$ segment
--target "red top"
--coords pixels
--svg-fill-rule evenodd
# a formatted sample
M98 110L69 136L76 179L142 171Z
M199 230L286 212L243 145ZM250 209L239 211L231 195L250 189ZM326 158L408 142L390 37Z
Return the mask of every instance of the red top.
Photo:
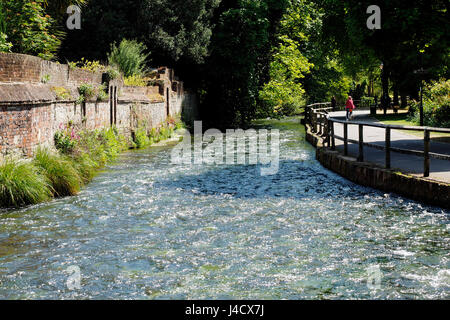
M352 99L348 99L346 103L346 109L350 109L351 110L355 109L355 106Z

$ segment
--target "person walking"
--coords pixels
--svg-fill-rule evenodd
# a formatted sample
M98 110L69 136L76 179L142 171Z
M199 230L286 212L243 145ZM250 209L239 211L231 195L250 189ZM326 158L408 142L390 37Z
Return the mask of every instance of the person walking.
M353 100L351 96L349 96L347 101L346 104L346 117L347 121L353 118L353 111L355 108L355 104L354 106Z

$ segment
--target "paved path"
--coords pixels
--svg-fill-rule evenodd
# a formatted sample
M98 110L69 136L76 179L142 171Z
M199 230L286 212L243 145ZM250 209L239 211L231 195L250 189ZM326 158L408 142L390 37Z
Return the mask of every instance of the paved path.
M413 174L419 176L423 176L424 168L424 162L423 157L418 156L401 154L396 152L391 152L391 167L403 172ZM424 150L423 138L397 130L391 130L391 147L421 151ZM450 161L435 159L431 158L430 163L430 178L436 180L450 183ZM385 129L372 127L364 127L364 141L385 146ZM385 165L385 152L377 149L364 146L364 161ZM431 141L430 146L430 152L450 155L450 143L444 143ZM372 122L375 123L379 121L371 117L368 110L360 110L354 112L354 121ZM358 140L359 134L357 125L348 125L348 138L354 140ZM357 158L359 149L357 144L348 143L348 148L349 156ZM335 122L335 134L343 138L343 125ZM331 116L338 119L345 119L345 112L332 112ZM336 145L337 149L343 152L343 141L336 139Z

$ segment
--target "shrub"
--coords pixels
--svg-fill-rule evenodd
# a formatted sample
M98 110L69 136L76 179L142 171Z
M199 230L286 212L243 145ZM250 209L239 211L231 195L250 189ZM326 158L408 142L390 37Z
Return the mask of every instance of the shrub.
M99 61L90 61L84 58L81 58L81 61L73 62L69 62L68 64L71 69L75 69L76 68L88 71L93 73L103 71L105 68L105 66L101 65Z
M30 162L21 161L10 158L3 161L0 165L0 205L3 207L18 207L31 204L36 204L50 199L51 195L48 181L45 176L41 175L36 167Z
M97 100L100 101L108 101L109 97L108 93L106 91L106 85L104 84L97 88Z
M54 140L55 146L58 150L64 154L67 154L72 153L79 139L79 135L77 135L74 129L70 123L66 125L61 124L60 126L60 130L57 131L54 136Z
M142 76L138 75L132 75L134 76L125 77L124 80L124 84L127 86L134 86L143 87L147 86L147 82Z
M11 50L12 44L11 43L7 41L7 37L8 38L6 34L0 31L0 52L10 52Z
M71 92L67 89L63 87L52 87L51 90L55 93L58 100L70 100L72 99Z
M120 71L119 71L115 68L110 66L110 67L107 68L107 73L109 77L110 80L112 80L116 79L120 77Z
M88 83L82 83L78 89L79 93L87 99L92 98L95 94L95 90L93 85Z
M78 172L74 167L70 160L64 156L54 153L53 153L46 149L39 148L36 153L34 160L35 164L47 178L51 185L52 194L56 197L60 197L74 195L78 193L82 184L81 178Z
M128 143L125 137L119 134L115 128L110 128L106 129L89 131L84 131L80 133L80 138L74 151L73 154L78 158L83 156L83 154L87 154L92 162L91 163L95 168L99 168L116 158L118 154L128 148Z
M439 81L431 83L424 88L423 106L424 112L424 125L426 126L450 128L450 80L445 80L443 79ZM418 125L420 122L420 102L412 102L411 109L413 114L410 119Z
M365 96L361 98L361 107L369 107L375 104L375 98L373 97L369 97Z
M149 134L151 141L152 141L157 143L161 141L161 135L160 137L159 127L158 129L154 128L152 128L150 132L150 136Z
M110 65L116 67L127 77L135 75L143 75L146 70L145 66L148 55L145 53L146 49L145 45L134 40L129 40L123 39L117 47L115 43L111 45L111 51L108 55L108 60Z
M148 135L147 134L147 130L145 127L141 127L140 125L136 131L134 137L134 141L138 149L144 148L152 143L152 142Z
M173 134L173 129L170 127L165 125L161 127L159 132L160 134L160 138L161 140L165 140L171 138Z

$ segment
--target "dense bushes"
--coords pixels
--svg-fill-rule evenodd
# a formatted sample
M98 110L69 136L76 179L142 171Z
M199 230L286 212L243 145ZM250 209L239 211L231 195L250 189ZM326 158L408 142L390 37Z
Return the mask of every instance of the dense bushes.
M148 55L145 53L146 49L145 45L133 40L129 40L123 39L117 47L115 43L111 47L111 51L108 55L108 60L109 64L119 69L123 73L125 77L140 75L144 74L146 70L145 66Z
M450 80L442 80L438 82L433 82L426 86L424 90L423 104L424 108L424 125L426 126L450 128ZM420 102L413 102L412 107L411 105L412 113L411 120L417 124L420 124Z
M55 20L45 12L45 0L4 0L0 2L0 12L4 13L0 15L1 24L3 30L0 30L0 51L9 51L10 48L13 52L35 55L45 59L50 59L54 58L63 37L63 32L57 30Z
M172 137L175 130L180 129L181 125L181 122L177 122L173 117L169 117L165 123L161 127L157 128L153 128L149 131L145 125L140 124L136 130L134 136L134 143L138 149L146 147L154 143L157 143L163 140L168 139Z

